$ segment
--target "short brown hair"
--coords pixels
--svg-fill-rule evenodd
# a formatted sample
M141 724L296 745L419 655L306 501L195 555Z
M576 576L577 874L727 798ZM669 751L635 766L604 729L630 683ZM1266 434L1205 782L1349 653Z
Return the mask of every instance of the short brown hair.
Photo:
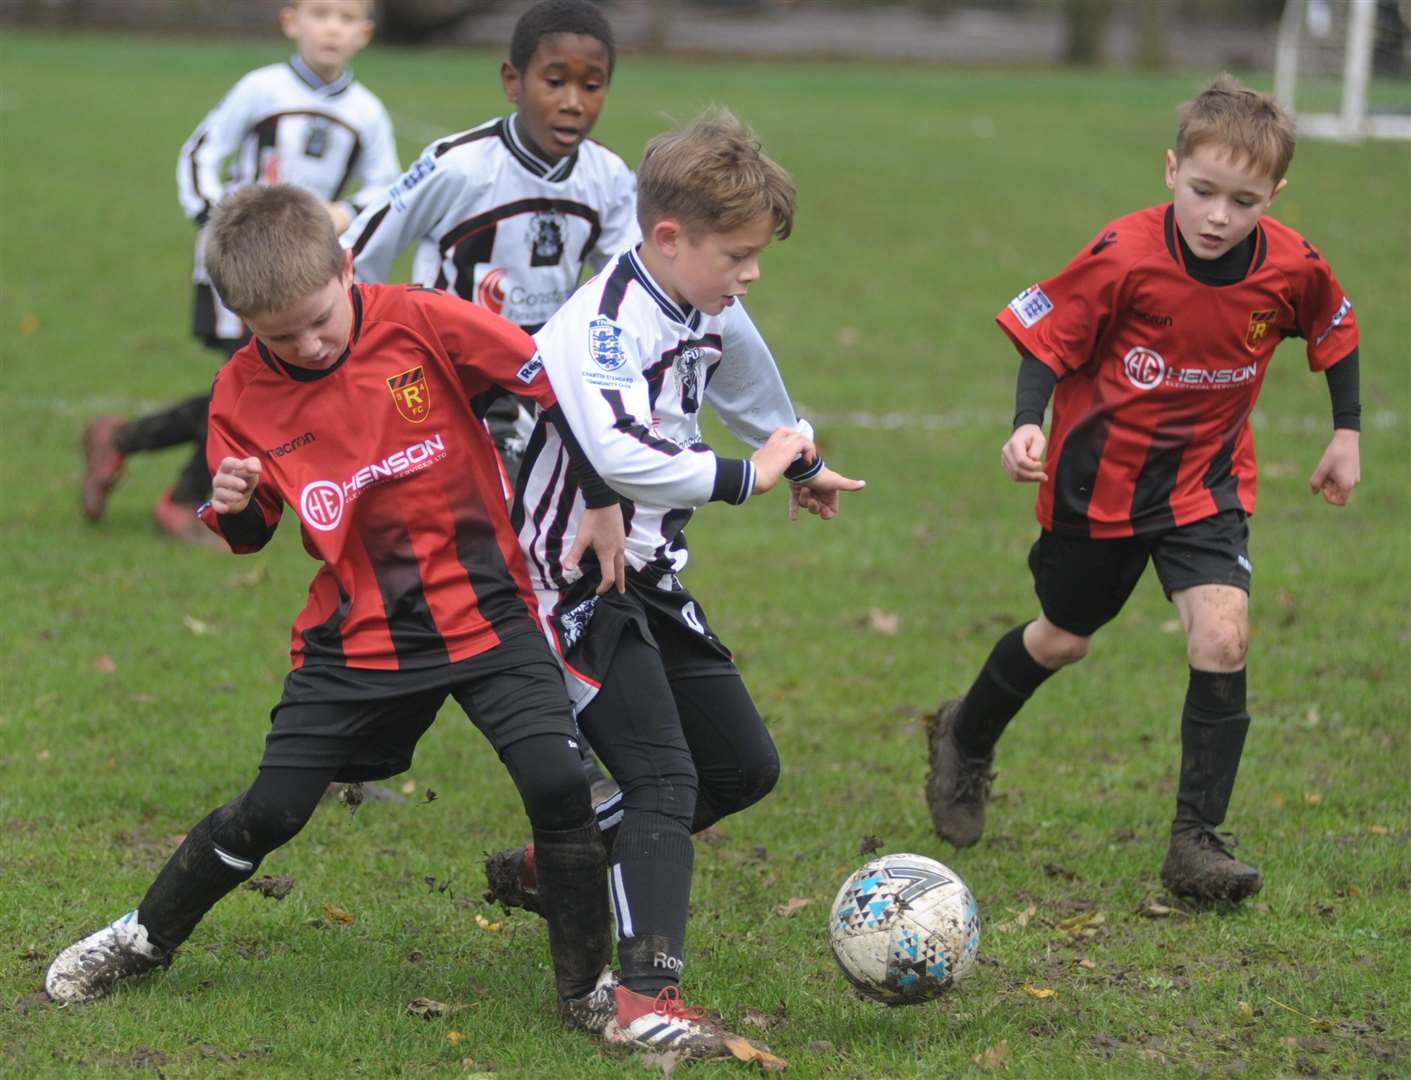
M792 232L796 191L789 174L765 154L755 133L726 109L705 112L685 128L656 136L647 145L638 174L637 216L644 236L662 218L675 217L688 233L732 231L767 215L774 221L774 234L782 241Z
M1214 143L1228 148L1236 162L1245 163L1266 174L1276 183L1283 178L1293 158L1296 140L1294 124L1282 106L1272 97L1244 86L1228 74L1221 74L1202 94L1180 106L1176 146L1177 160L1183 160L1201 146Z
M218 207L208 223L205 240L205 264L213 285L225 306L239 315L259 315L286 308L322 289L343 272L346 260L328 211L312 194L294 185L250 186L231 194Z

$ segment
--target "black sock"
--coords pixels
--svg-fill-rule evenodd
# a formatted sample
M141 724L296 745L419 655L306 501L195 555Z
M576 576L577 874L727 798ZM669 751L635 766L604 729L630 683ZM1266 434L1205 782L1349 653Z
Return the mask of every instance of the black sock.
M1250 720L1246 707L1246 672L1218 673L1191 669L1187 693L1182 714L1182 760L1173 833L1217 828L1224 820L1235 781Z
M1012 629L999 639L964 700L954 728L956 741L965 752L975 757L985 757L990 754L1008 723L1040 685L1054 672L1038 663L1029 653L1023 642L1024 624Z
M623 983L633 992L653 996L666 986L678 983L681 974L693 868L693 848L687 825L673 818L653 813L628 814L616 833L609 881L617 917L619 959Z
M577 829L561 830L534 829L535 860L541 905L546 919L559 999L579 998L592 990L602 970L612 962L611 916L606 885L607 861L597 826L591 821Z
M259 862L219 848L212 839L212 831L232 810L227 806L214 811L189 831L182 843L160 872L139 905L138 918L153 944L168 952L183 943L214 904L254 874Z

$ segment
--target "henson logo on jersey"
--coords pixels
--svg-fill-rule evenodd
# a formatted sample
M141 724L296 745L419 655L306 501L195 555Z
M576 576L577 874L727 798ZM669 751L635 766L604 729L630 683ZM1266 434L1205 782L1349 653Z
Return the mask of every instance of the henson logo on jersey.
M356 498L363 489L380 482L423 470L447 456L443 436L438 433L386 456L380 461L363 467L341 484L326 480L312 481L303 488L299 500L299 516L311 528L321 532L332 532L341 523L346 503Z
M1220 389L1238 386L1254 380L1258 373L1258 363L1253 363L1234 368L1213 369L1169 367L1162 356L1150 348L1139 346L1130 350L1123 359L1123 371L1129 381L1140 390L1150 390L1162 385Z

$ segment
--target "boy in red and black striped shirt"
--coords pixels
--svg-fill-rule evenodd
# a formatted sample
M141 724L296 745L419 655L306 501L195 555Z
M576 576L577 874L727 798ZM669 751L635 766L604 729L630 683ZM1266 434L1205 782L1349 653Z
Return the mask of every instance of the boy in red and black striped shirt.
M1326 372L1333 404L1333 437L1310 482L1332 505L1343 506L1359 479L1358 331L1350 303L1320 253L1293 230L1263 215L1281 189L1294 147L1293 125L1276 102L1224 76L1182 109L1175 150L1167 153L1166 182L1174 201L1112 221L1059 274L1022 292L996 319L1021 353L1014 429L1001 454L1011 480L1040 483L1036 514L1043 529L1029 556L1042 613L1000 639L965 699L946 702L928 724L931 764L926 793L938 834L962 847L980 839L996 741L1006 725L1049 674L1086 656L1091 636L1120 611L1150 559L1187 632L1190 677L1182 719L1183 755L1175 821L1162 879L1169 890L1204 900L1240 900L1263 884L1257 869L1233 858L1216 830L1225 816L1249 723L1245 679L1250 573L1246 519L1255 509L1256 475L1249 418L1278 342L1287 337L1305 338L1309 367ZM1041 425L1050 396L1054 410L1047 440Z
M199 515L235 552L256 551L269 541L287 506L298 517L305 549L321 563L293 632L292 663L256 780L246 792L193 826L135 911L63 951L49 970L46 987L56 1001L82 1001L101 995L119 980L164 965L214 903L254 874L262 858L300 832L330 781L376 780L409 768L416 743L452 695L495 748L515 782L531 820L562 1014L571 1025L601 1030L613 1011L605 857L579 760L578 733L559 668L539 628L523 557L505 505L494 448L473 407L476 397L510 387L533 398L551 423L559 411L528 334L506 321L455 297L418 287L356 285L327 213L313 196L291 185L246 188L221 203L209 225L207 265L224 303L243 317L255 336L220 372L212 396L208 445L214 493ZM568 453L591 509L570 562L592 545L607 589L621 583L623 536L618 504L571 443Z

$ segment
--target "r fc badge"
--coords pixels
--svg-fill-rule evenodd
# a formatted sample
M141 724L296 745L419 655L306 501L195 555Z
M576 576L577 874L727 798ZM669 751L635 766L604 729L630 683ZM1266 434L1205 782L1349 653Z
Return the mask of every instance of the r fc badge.
M397 408L402 417L413 423L421 423L428 417L430 408L429 391L422 366L418 366L388 378L386 381Z
M1276 308L1251 312L1245 340L1245 347L1252 352L1256 352L1266 336L1274 319L1278 316Z

